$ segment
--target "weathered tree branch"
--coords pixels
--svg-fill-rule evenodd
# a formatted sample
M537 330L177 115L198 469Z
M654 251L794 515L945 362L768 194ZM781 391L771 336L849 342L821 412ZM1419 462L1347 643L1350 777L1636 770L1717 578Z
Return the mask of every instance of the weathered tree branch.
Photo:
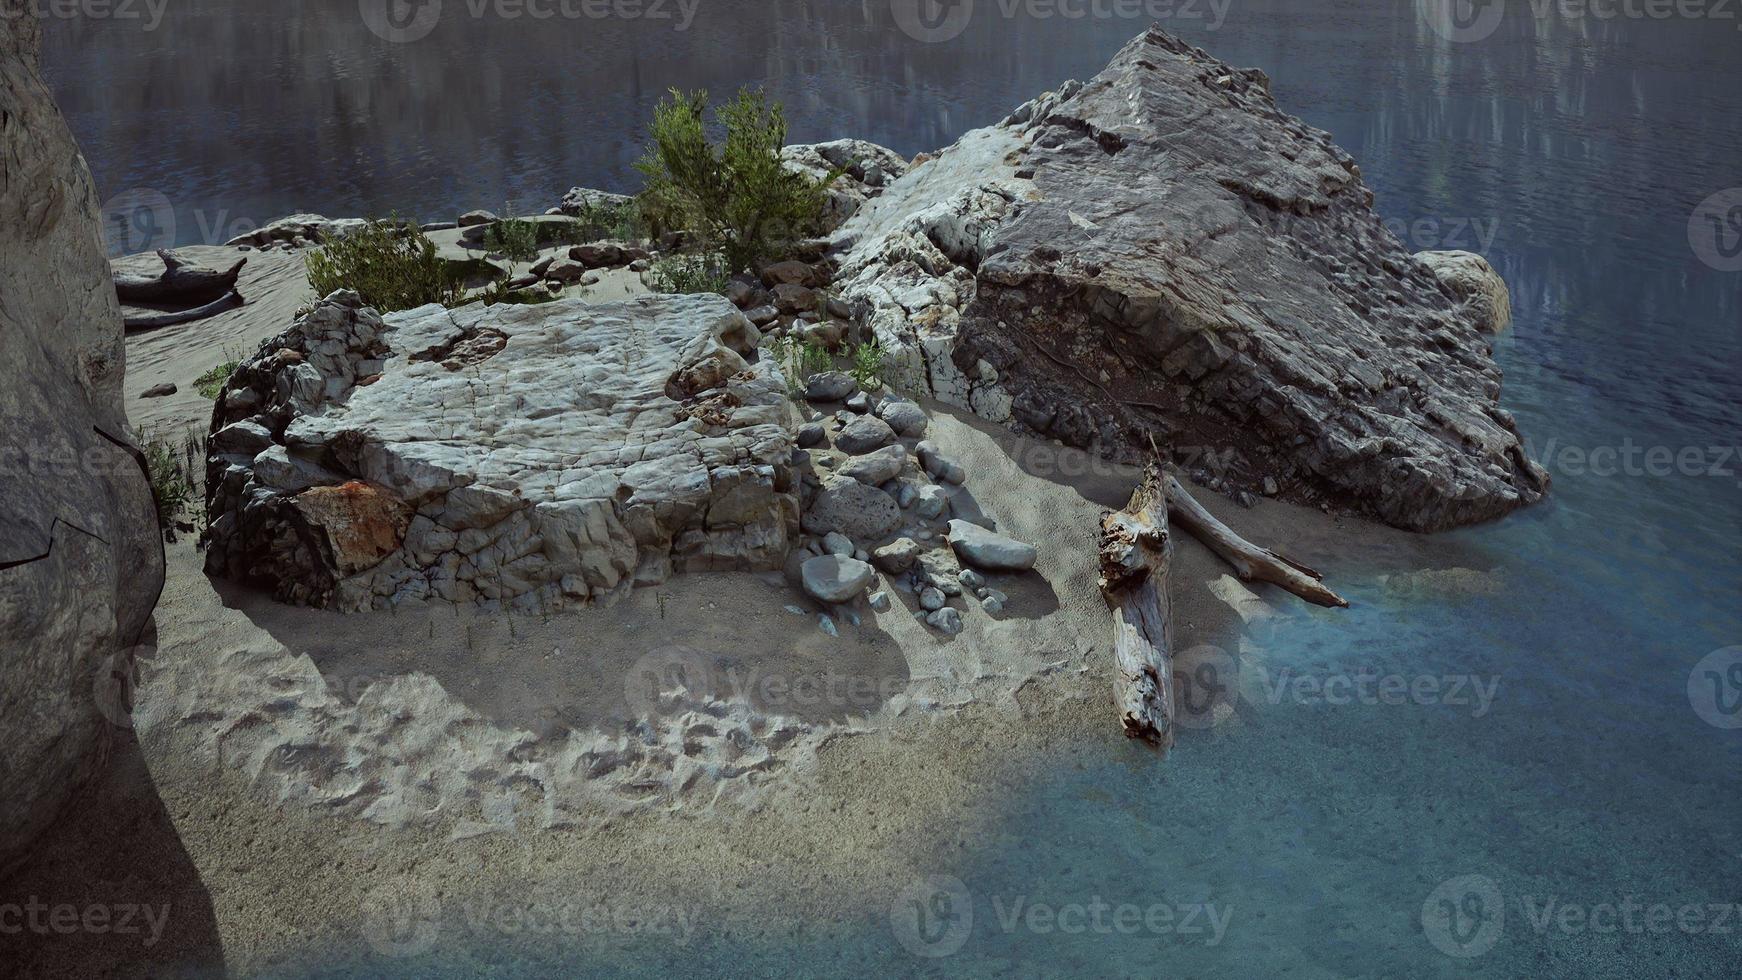
M1168 484L1159 467L1152 465L1125 510L1105 514L1101 523L1099 558L1101 590L1112 612L1115 630L1116 699L1124 732L1166 750L1173 742L1173 709L1168 582L1171 547L1168 528Z
M187 266L170 251L159 249L156 253L165 265L164 271L154 276L119 273L113 276L118 298L124 303L147 303L157 305L195 305L211 303L234 291L241 269L247 261L246 256L226 270Z
M1347 607L1349 603L1324 585L1320 574L1306 565L1248 542L1212 515L1188 493L1175 477L1167 476L1166 481L1167 510L1173 520L1230 564L1243 582L1269 582L1315 604L1328 607Z
M132 331L164 327L201 319L218 314L243 303L243 299L240 294L232 290L220 298L204 305L182 311L124 317L124 331Z

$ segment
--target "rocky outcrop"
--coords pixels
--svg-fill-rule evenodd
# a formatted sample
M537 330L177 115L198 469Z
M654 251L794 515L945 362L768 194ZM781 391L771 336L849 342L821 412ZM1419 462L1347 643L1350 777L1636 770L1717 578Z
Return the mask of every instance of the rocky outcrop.
M360 218L331 219L318 214L300 213L273 221L261 227L230 239L226 245L261 248L280 247L291 249L310 247L353 234L367 226L368 222Z
M288 601L355 611L410 600L507 602L537 609L571 598L608 603L635 585L661 582L676 570L781 568L799 521L791 470L794 429L780 368L758 354L758 331L722 297L661 295L596 306L570 300L543 304L421 308L382 319L347 293L334 293L237 369L215 409L208 473L211 524L208 571L263 582Z
M844 139L822 143L789 145L782 149L782 159L787 168L819 181L835 175L827 190L822 222L825 231L833 231L860 209L866 202L879 196L888 184L906 174L911 166L906 158L892 150L864 140Z
M0 257L0 333L6 354L0 361L0 643L0 872L13 863L102 764L114 723L126 721L133 650L141 641L163 580L163 558L150 486L128 430L122 399L124 360L122 322L99 230L98 199L88 170L37 69L40 28L28 4L0 17Z
M1277 109L1262 71L1235 69L1154 28L1123 49L1106 70L1087 84L1071 83L1020 108L1001 124L970 133L869 200L833 235L837 292L893 353L896 379L990 419L1131 462L1148 455L1151 438L1200 481L1234 492L1263 492L1424 531L1489 519L1541 498L1547 474L1526 457L1512 418L1497 405L1501 377L1472 310L1382 227L1356 163L1326 136Z
M1427 267L1454 295L1465 303L1470 317L1481 332L1493 334L1504 330L1511 322L1510 295L1504 280L1486 259L1479 254L1461 250L1417 252L1415 258Z

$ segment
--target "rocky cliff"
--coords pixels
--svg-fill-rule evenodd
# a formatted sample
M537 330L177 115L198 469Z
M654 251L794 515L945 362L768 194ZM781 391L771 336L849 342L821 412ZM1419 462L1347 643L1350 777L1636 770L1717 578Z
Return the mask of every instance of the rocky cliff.
M1263 72L1233 68L1155 28L1125 46L1105 71L1085 84L1071 82L917 165L857 211L832 239L841 294L894 353L905 381L993 420L1132 462L1148 454L1151 439L1198 479L1232 492L1265 493L1425 531L1489 519L1541 498L1547 474L1525 456L1513 419L1498 406L1501 376L1480 326L1492 326L1494 302L1467 302L1383 228L1357 164L1325 135L1278 109Z
M0 869L16 859L102 763L113 722L125 720L132 651L143 635L163 580L163 560L149 484L128 431L120 392L124 364L121 317L99 234L98 203L91 176L36 67L41 30L27 5L0 19L0 610Z

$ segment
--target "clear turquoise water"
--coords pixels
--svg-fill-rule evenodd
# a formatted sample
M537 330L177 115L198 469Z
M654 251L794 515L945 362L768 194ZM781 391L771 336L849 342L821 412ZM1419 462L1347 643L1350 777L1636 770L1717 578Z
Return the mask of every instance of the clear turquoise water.
M792 952L707 936L682 949L653 943L592 967L607 972L1208 976L1736 976L1742 945L1735 917L1728 933L1537 927L1526 906L1742 903L1742 731L1709 724L1690 704L1689 675L1707 654L1742 643L1742 460L1726 475L1594 474L1562 457L1566 447L1721 447L1742 444L1742 274L1709 267L1689 244L1688 216L1709 194L1742 185L1742 35L1735 20L1601 20L1532 13L1515 0L1489 39L1450 44L1409 3L1327 3L1235 2L1222 25L1176 18L1168 25L1234 64L1263 66L1283 107L1332 132L1361 162L1384 215L1405 222L1411 246L1482 250L1512 283L1516 323L1499 345L1509 406L1558 481L1550 501L1499 523L1442 536L1449 564L1498 572L1500 592L1467 596L1387 591L1378 581L1406 556L1360 556L1335 561L1353 608L1333 615L1300 611L1259 637L1273 672L1499 679L1489 711L1448 703L1338 704L1288 697L1273 705L1250 683L1240 725L1186 738L1178 762L1157 767L1135 753L1077 759L1001 802L1004 822L945 868L970 891L975 924L956 953L915 958L875 916L853 942ZM54 24L45 63L106 196L146 187L172 201L178 243L299 209L342 215L401 209L429 220L508 199L542 209L573 183L626 188L645 111L665 88L764 83L789 106L795 141L858 135L910 152L935 148L1065 78L1092 75L1143 23L978 16L958 39L921 45L895 28L885 2L705 0L687 33L641 23L443 22L427 40L390 47L359 29L354 3L179 4L150 35L113 21ZM1032 902L1212 903L1233 913L1221 943L1176 934L1074 935L1000 926L999 909L1020 894ZM1443 954L1424 904L1442 883L1474 874L1490 880L1505 911L1491 944L1464 918L1440 933L1470 957Z

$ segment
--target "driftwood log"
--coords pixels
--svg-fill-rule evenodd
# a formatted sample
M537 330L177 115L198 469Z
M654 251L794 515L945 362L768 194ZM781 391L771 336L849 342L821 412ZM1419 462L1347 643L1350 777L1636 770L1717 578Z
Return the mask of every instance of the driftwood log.
M1166 481L1166 498L1169 515L1177 523L1227 562L1243 582L1267 582L1278 586L1312 603L1327 607L1348 607L1348 602L1323 584L1321 574L1297 561L1252 544L1241 537L1212 515L1188 493L1175 477L1167 476Z
M1112 612L1115 631L1114 659L1117 675L1115 693L1121 724L1127 736L1143 740L1165 751L1173 742L1173 683L1171 670L1169 572L1172 550L1168 526L1169 479L1153 464L1124 510L1105 514L1101 522L1099 556L1100 588Z
M159 328L206 318L243 304L243 298L233 290L218 299L206 304L183 311L136 315L124 317L124 331L132 331Z
M219 300L235 290L240 271L247 259L243 257L225 271L188 265L170 251L159 249L156 253L165 266L164 271L152 277L121 272L113 276L118 298L124 303L142 303L166 306L196 307Z

